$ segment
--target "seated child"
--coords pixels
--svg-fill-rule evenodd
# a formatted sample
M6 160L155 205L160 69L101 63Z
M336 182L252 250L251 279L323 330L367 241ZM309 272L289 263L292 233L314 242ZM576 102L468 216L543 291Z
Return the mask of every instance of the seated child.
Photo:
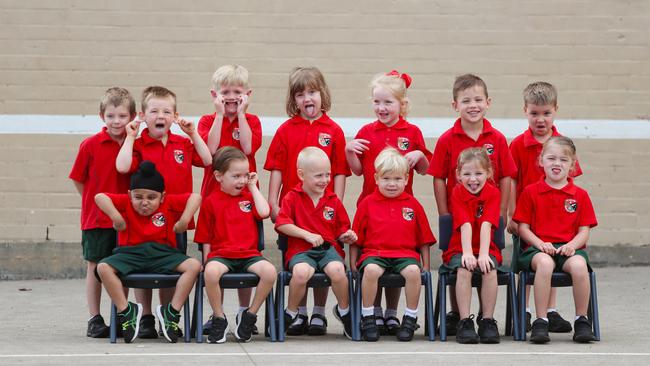
M289 286L289 295L288 304L284 317L286 330L298 315L298 306L306 291L306 284L316 271L323 271L330 279L332 289L339 303L333 309L334 316L344 324L344 336L351 338L351 317L349 304L348 283L342 258L335 249L337 240L347 245L357 240L356 234L350 228L350 222L344 206L334 193L327 189L331 179L330 162L325 152L318 147L306 147L297 156L297 174L301 182L285 195L275 225L277 231L288 236L288 241L285 266L293 273Z
M176 247L176 233L185 232L190 221L200 205L201 197L197 194L166 195L164 181L161 175L157 172L154 164L148 161L143 161L131 177L129 194L113 194L99 193L94 197L98 207L112 219L114 228L118 231L118 247L112 255L100 261L97 266L97 273L107 292L118 309L118 321L121 325L125 342L130 343L137 337L142 313L142 305L129 302L124 294L120 277L137 272L148 272L166 274L181 273L176 286L176 290L170 303L157 306L157 316L162 325L163 334L169 342L175 343L178 337L177 332L181 309L194 284L201 267L198 261L183 254Z
M590 294L589 263L587 254L584 250L589 237L590 229L596 226L597 222L592 204L587 192L574 184L570 175L575 166L577 152L571 139L561 136L551 137L544 145L540 158L540 164L543 168L545 176L540 181L525 188L517 204L513 220L519 224L519 235L528 246L518 259L519 269L535 272L534 289L535 311L538 318L532 323L531 341L535 343L546 343L550 341L549 332L548 312L552 275L554 271L561 270L571 275L576 314L573 340L582 344L595 340L590 319L587 318Z
M239 273L250 272L255 274L260 278L251 306L242 313L236 326L234 334L237 339L246 342L250 341L257 318L256 314L272 289L277 274L274 266L262 256L258 249L258 234L257 221L268 217L271 208L258 189L256 173L249 173L249 162L243 151L228 145L218 150L213 159L214 174L218 188L203 201L194 241L203 244L205 287L213 312L208 343L222 343L226 341L226 331L228 324L223 311L222 300L222 290L219 285L221 277L228 272Z
M405 280L406 309L396 336L399 341L410 341L418 327L417 322L418 305L421 287L421 270L429 271L429 246L435 243L436 239L431 231L424 209L414 197L404 191L409 179L409 163L395 148L386 148L377 157L374 164L377 189L361 201L355 214L353 229L358 235L358 241L351 246L350 265L354 271L358 265L363 274L362 287L362 323L361 328L363 340L376 341L380 338L373 307L378 286L378 278L386 272L401 274Z
M457 277L455 291L460 317L456 331L456 339L459 344L489 343L499 343L500 339L496 322L493 317L498 288L496 267L501 264L502 258L501 252L493 240L493 232L499 225L500 201L500 191L492 183L492 167L487 151L483 148L467 148L458 155L456 174L459 184L454 187L451 198L453 230L448 249L443 254L443 263L442 270L456 271ZM483 316L478 322L478 335L474 329L473 316L470 312L473 273L478 273L482 275L479 298Z

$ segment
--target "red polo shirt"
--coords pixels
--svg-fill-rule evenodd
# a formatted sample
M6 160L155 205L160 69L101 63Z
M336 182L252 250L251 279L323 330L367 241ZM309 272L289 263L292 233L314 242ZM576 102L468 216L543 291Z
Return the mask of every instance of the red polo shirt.
M325 241L333 245L342 258L346 257L343 249L336 241L339 236L350 229L350 221L344 206L335 194L328 189L315 207L308 194L303 191L302 186L298 185L288 192L283 201L275 225L276 231L279 226L287 224L293 224L309 232L321 235ZM307 251L313 248L311 244L301 239L293 237L288 237L288 242L285 266L295 254Z
M109 217L100 210L95 203L94 196L99 192L118 193L126 193L129 188L129 175L121 174L116 170L115 161L120 149L121 145L112 139L104 127L99 133L85 139L80 145L78 154L68 178L84 184L82 195L81 214L81 229L86 230L100 228L112 228L113 224Z
M107 194L126 222L126 230L118 232L118 240L119 246L135 246L147 242L154 242L168 245L172 247L176 247L176 234L173 230L173 227L180 218L185 209L190 193L185 194L166 194L158 209L155 213L149 216L142 216L135 211L127 194Z
M587 192L574 184L570 177L568 184L561 189L555 189L551 187L542 179L537 182L526 187L518 201L513 220L519 223L529 224L532 232L543 241L554 243L565 243L573 239L578 232L579 227L587 226L594 227L598 224L592 203Z
M453 127L440 136L436 144L431 162L427 173L437 178L446 179L447 191L447 204L451 211L451 194L454 187L457 183L456 174L457 160L460 153L467 148L476 147L486 147L492 164L494 181L497 187L501 178L508 177L516 177L517 168L511 155L504 135L494 128L487 119L483 120L483 130L476 141L469 137L462 128L460 119L457 119Z
M526 131L512 140L510 144L510 150L515 163L517 167L517 177L516 175L517 189L516 196L518 200L525 187L538 181L544 176L544 172L539 162L539 157L544 145L536 140L531 130L527 129ZM582 175L582 171L578 162L576 160L575 170L571 172L570 177L576 177ZM552 126L552 136L561 136L558 132L555 126Z
M282 202L284 197L292 188L301 183L297 175L297 156L303 148L313 146L321 148L329 157L331 164L331 172L332 176L340 175L351 176L345 155L345 147L346 143L342 129L324 113L321 117L311 123L298 115L291 118L281 125L274 136L268 151L264 169L270 171L279 169L282 173L282 185L279 202ZM334 178L328 188L333 191Z
M210 243L210 251L208 258L216 257L229 258L248 258L261 255L258 249L258 229L256 221L261 219L258 213L250 192L244 192L238 196L231 196L218 189L203 200L196 229L194 241L198 243Z
M225 115L222 124L220 142L218 148L226 146L232 146L242 150L239 138L239 122L237 116L232 122ZM256 167L255 154L262 144L262 132L260 120L257 116L250 114L246 114L246 119L252 132L252 144L251 153L247 156L251 173L256 171ZM218 189L218 183L214 177L212 164L204 168L204 174L201 190L201 194L204 198L214 191ZM216 112L215 114L205 115L200 118L198 125L198 132L207 145L208 135L216 117Z
M498 262L494 265L499 265L502 261L501 251L493 241L494 231L499 227L500 205L500 193L499 189L490 184L486 184L478 196L471 193L461 184L457 184L453 191L451 203L453 212L453 231L447 251L442 254L444 263L448 263L454 255L463 253L461 239L460 227L466 223L470 223L472 228L472 250L474 255L478 256L480 249L480 229L483 222L489 222L492 226L492 232L489 249L489 254L494 256Z
M374 163L377 156L381 151L387 147L391 147L395 148L403 155L416 150L422 151L429 162L432 158L432 154L426 147L424 139L419 128L400 117L397 123L391 127L389 127L377 120L362 127L360 131L356 135L355 139L364 139L371 142L367 145L369 149L360 155L357 155L362 165L364 181L362 191L357 201L357 206L368 195L372 193L376 189L376 185L374 177L375 172ZM408 183L405 190L409 194L413 195L412 188L414 171L410 169Z
M406 192L395 198L386 198L376 189L372 194L368 195L358 206L354 219L353 230L358 235L358 241L352 245L361 246L361 255L356 265L360 265L367 257L404 258L412 258L420 261L419 247L436 243L436 240L430 228L424 209L414 197Z

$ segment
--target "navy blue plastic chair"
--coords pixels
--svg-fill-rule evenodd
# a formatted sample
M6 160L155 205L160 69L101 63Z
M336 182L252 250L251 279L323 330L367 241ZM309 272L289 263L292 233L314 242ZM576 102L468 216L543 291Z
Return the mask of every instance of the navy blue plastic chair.
M520 323L517 311L517 297L515 276L511 268L504 268L503 266L498 270L497 277L497 282L499 286L507 285L506 318L505 335L508 336L512 335L514 340L520 340ZM440 341L447 341L446 317L447 286L455 286L457 276L456 273L449 273L445 271L439 271L436 302L435 309L436 318L439 318L440 327ZM439 249L443 251L447 250L453 231L453 220L451 215L444 215L439 217ZM500 218L499 227L494 232L493 240L498 247L503 250L505 247L504 222L503 218ZM482 275L475 273L472 276L472 287L480 288L482 281Z

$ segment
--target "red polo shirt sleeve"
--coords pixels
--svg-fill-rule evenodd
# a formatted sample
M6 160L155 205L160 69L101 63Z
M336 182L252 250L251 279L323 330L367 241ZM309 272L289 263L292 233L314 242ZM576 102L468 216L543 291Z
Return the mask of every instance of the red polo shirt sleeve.
M582 205L580 212L580 216L578 222L579 227L588 226L591 228L597 226L597 221L594 208L589 196L586 191L578 187L579 196L581 196L579 199Z
M499 189L491 185L486 185L483 190L489 190L484 193L486 193L486 197L484 205L484 210L483 214L478 221L479 225L484 222L488 222L492 225L493 229L497 229L499 225L500 211L500 199L501 195Z
M352 175L350 169L347 163L347 160L345 156L345 149L346 141L343 132L341 128L336 128L333 137L334 141L334 145L331 158L332 176L341 175L348 176Z
M498 141L499 146L498 150L500 155L499 158L499 163L500 167L498 180L505 177L517 178L517 165L516 165L506 141L505 136L501 135Z
M437 241L430 227L429 222L424 209L420 203L415 199L413 198L416 214L416 218L419 230L417 232L417 241L418 239L417 247L422 247L422 246L435 244Z
M216 222L216 220L213 209L212 200L208 199L204 199L202 203L195 232L194 241L197 243L206 244L211 243L212 239L212 233L215 231L213 226Z
M128 194L116 194L106 193L106 194L112 202L115 208L122 214L126 211L128 206L131 204L130 199Z
M197 130L202 139L207 143L207 140L209 132L215 119L215 114L212 114L208 115L204 115L199 119Z
M142 155L143 144L142 141L142 137L138 137L134 142L132 153L132 162L128 172L126 173L129 174L134 173L137 169L141 161L143 160Z
M457 230L465 223L472 223L472 219L473 215L469 212L470 208L465 203L462 198L462 189L465 189L462 185L457 185L452 192L451 201L451 212L453 212L452 221L453 219L453 229Z
M298 198L297 195L290 191L284 198L281 207L276 220L275 224L276 232L278 227L283 225L290 224L295 224L294 218L295 216L294 209L296 202L294 201Z
M336 197L337 204L336 211L336 226L335 239L337 239L344 233L350 229L350 220L346 210L344 206L340 200Z
M512 219L518 223L524 223L530 225L532 224L533 216L533 202L532 193L532 185L523 190L522 194L517 203L516 207L515 212Z
M87 181L90 162L90 152L88 146L88 138L81 143L81 144L77 155L69 176L69 178L78 182L83 183Z
M368 226L368 199L364 199L358 206L354 217L352 229L356 234L358 238L357 242L351 244L362 248L366 240L366 229Z
M251 155L255 156L253 155L258 151L262 144L262 130L261 123L259 119L256 115L247 115L247 120L252 132L252 142Z
M433 154L427 149L425 141L421 131L417 126L413 125L415 129L414 133L415 143L415 149L413 150L418 150L422 152L425 156L425 157L429 162L433 158Z
M287 161L288 157L287 154L285 138L286 138L286 128L282 128L286 125L283 124L278 130L272 140L267 153L266 163L265 161L264 169L269 171L276 170L285 171L287 164L292 164Z
M431 159L427 174L431 175L436 178L447 179L450 163L450 157L451 153L450 144L452 130L450 129L442 135L439 138L434 149L433 155Z

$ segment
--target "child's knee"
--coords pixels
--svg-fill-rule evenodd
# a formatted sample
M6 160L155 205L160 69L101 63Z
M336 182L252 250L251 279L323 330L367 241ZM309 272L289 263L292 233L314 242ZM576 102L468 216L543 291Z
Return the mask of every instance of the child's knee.
M308 282L312 275L311 267L306 264L296 264L293 268L291 281L297 283L301 284L305 284Z
M403 269L400 273L406 280L411 281L419 281L421 277L421 272L419 267L415 265L409 265Z
M384 272L384 271L380 266L370 263L372 264L368 264L364 267L363 272L364 277L366 277L370 279L376 279L381 276Z
M543 253L538 253L533 257L532 264L533 270L537 272L552 272L555 267L555 263L553 259L550 255Z
M104 276L110 273L111 272L113 272L113 268L107 263L99 263L96 268L98 273L100 277Z
M461 267L460 266L457 270L457 279L459 280L466 281L471 280L471 279L473 272L470 271L465 268Z
M260 271L259 276L261 280L274 282L277 276L277 272L274 266L269 262L263 261L264 264Z
M332 282L337 282L346 280L344 263L335 261L329 263L325 266L324 271L328 276Z
M189 258L182 263L182 264L185 270L182 272L188 272L193 274L197 274L199 273L201 269L201 265L199 261L197 259L193 258Z

